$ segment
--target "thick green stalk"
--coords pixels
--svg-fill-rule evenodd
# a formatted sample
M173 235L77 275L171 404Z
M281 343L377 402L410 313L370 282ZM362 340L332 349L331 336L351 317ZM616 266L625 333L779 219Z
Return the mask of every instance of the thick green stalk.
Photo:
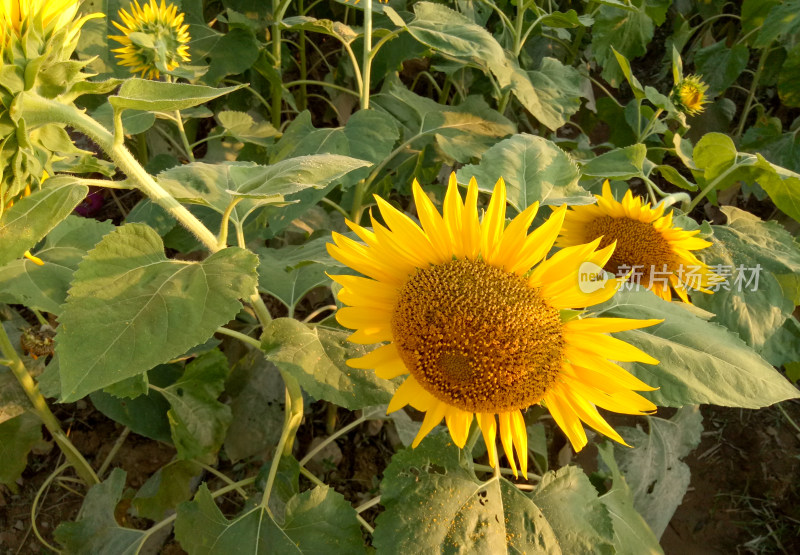
M285 394L286 398L285 405L285 419L282 433L271 464L261 503L261 507L269 512L268 505L280 461L283 456L291 455L295 437L303 417L303 401L302 392L296 379L286 373L281 372L286 388Z
M66 105L31 94L25 94L23 104L24 114L29 125L33 125L60 122L81 131L94 140L140 190L169 213L198 238L212 253L221 250L217 237L190 212L156 182L136 160L123 144L116 144L113 135L95 120L73 105ZM265 327L273 320L257 291L249 299L262 325Z
M144 169L123 144L115 144L113 135L94 119L72 105L67 105L32 94L25 94L23 102L24 114L29 125L58 122L63 123L84 133L98 144L139 189L173 216L192 233L212 252L218 251L217 238L190 212L157 183Z
M736 137L741 137L755 96L756 89L764 69L767 57L771 50L771 45L766 47L762 50L746 101L742 112L736 134Z
M69 463L73 467L80 478L89 486L99 483L99 479L91 466L71 442L61 428L59 421L50 410L44 397L40 392L38 387L15 350L2 324L0 324L0 351L9 362L9 367L32 404L34 412L42 421L52 436Z
M372 55L371 57L372 41L372 0L366 0L364 11L364 46L362 63L363 65L362 73L363 81L361 93L361 109L369 109L370 91L371 67Z

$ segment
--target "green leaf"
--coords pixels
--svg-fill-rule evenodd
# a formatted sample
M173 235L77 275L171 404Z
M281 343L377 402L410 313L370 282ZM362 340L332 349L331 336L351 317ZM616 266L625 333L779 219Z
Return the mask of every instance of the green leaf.
M657 538L661 537L675 511L682 501L690 482L690 468L681 460L699 445L703 429L702 416L697 406L681 408L670 420L653 417L647 417L649 432L644 432L639 428L623 427L617 428L621 435L634 449L620 448L616 453L616 459L633 496L634 506L646 521Z
M578 183L579 173L576 165L570 157L553 142L538 136L523 134L517 134L496 144L487 151L479 164L465 166L458 170L457 175L459 182L466 183L474 176L481 191L491 192L497 180L502 177L506 184L508 202L520 212L536 201L545 204L559 205L566 202L572 204L584 204L592 202L592 198Z
M138 491L131 501L139 517L150 519L157 522L166 517L168 512L174 510L180 503L191 500L192 494L192 480L202 472L202 468L194 461L177 460L169 463L161 468L146 481Z
M735 145L730 137L722 133L711 132L704 135L697 143L693 151L693 160L698 169L703 170L703 176L706 181L711 181L727 170L736 163L738 152Z
M622 555L647 555L664 554L657 539L647 523L635 509L632 493L625 479L622 475L614 459L614 446L609 441L598 445L599 459L611 470L613 482L611 489L600 498L608 509L612 519L614 530L614 543L615 553Z
M633 75L629 60L624 55L620 53L611 46L611 49L622 71L624 76L628 82L635 97L640 100L645 98L646 96L644 89L638 79Z
M622 291L598 309L599 315L640 319L652 318L665 319L663 323L640 330L617 333L616 337L633 345L659 359L659 365L636 363L631 366L631 372L657 390L642 394L660 406L683 406L689 404L710 404L748 408L759 408L799 396L797 389L737 336L721 326L704 320L677 303L665 302L649 291Z
M0 484L11 485L20 477L27 465L27 456L32 447L42 439L41 427L43 423L32 413L24 412L0 423Z
M794 382L798 381L790 376L789 369L790 364L800 361L800 321L791 315L784 323L782 327L777 330L765 344L761 351L762 356L774 366L778 367L785 366L787 378Z
M288 268L283 257L283 249L269 249L265 248L258 251L260 261L259 268L259 288L275 297L289 309L289 317L293 316L295 306L308 292L317 287L330 285L330 279L325 272L331 268L320 264L306 264L293 268Z
M458 59L492 73L502 88L511 90L530 113L553 131L565 124L570 115L576 112L580 106L581 87L583 79L577 71L553 58L544 58L538 70L527 72L520 67L515 57L503 49L497 40L483 26L478 25L467 17L443 5L429 2L419 2L414 5L415 19L406 26L409 33L421 43L448 57Z
M226 386L226 393L230 400L232 419L226 435L224 445L227 456L234 462L253 456L266 461L271 450L275 449L281 433L284 418L285 388L277 367L265 359L260 350L253 350L235 364Z
M774 41L778 39L784 39L790 43L790 37L800 31L800 0L785 0L787 1L773 7L769 11L754 42L754 46L758 48L768 47Z
M532 500L541 510L557 537L562 553L607 553L611 551L614 537L614 530L608 509L600 499L596 490L586 475L580 468L573 466L566 466L557 470L545 473L532 495Z
M22 304L26 306L58 315L72 280L73 273L84 256L104 235L115 228L110 222L105 222L73 216L68 216L49 233L42 248L33 253L45 263L42 267L26 259L17 259L0 268L0 302Z
M357 39L359 35L353 28L340 22L323 19L318 19L307 16L297 16L284 19L281 23L284 29L295 31L309 31L324 34L335 38L345 44L349 45Z
M79 514L80 518L74 522L65 522L59 525L55 532L55 538L70 553L105 555L136 555L148 537L145 531L122 527L116 521L115 510L122 497L126 475L122 469L115 468L104 482L95 485L90 489L85 498Z
M159 235L163 236L175 227L177 221L168 212L148 198L144 198L134 206L125 219L125 223L140 223L148 225L154 229Z
M178 451L178 457L185 459L199 458L217 452L223 443L227 429L232 419L230 407L216 400L224 389L228 371L228 363L224 354L217 349L197 358L186 366L183 376L170 386L160 390L171 407L168 414L173 441Z
M191 54L193 60L204 60L209 64L206 72L201 76L201 81L209 85L217 86L227 75L237 75L245 72L250 69L259 58L260 50L260 45L258 40L251 29L239 27L229 27L227 33L221 33L207 26L203 17L203 3L199 1L193 9L188 9L185 0L183 6L187 15L186 21L190 24L189 33L191 37Z
M778 77L778 90L779 96L784 105L791 107L800 107L800 45L797 45L790 50L788 55L780 70Z
M565 12L554 11L542 17L542 25L553 28L571 28L587 26L587 27L592 25L593 21L591 17L586 15L578 16L576 11L572 9Z
M24 413L31 405L29 400L11 370L4 366L0 366L0 424L1 424Z
M704 82L709 85L708 95L714 96L724 91L734 83L747 66L749 59L749 51L746 45L739 43L728 49L724 40L698 50L695 56L695 62L697 71L701 76Z
M189 262L166 259L160 237L150 228L141 224L127 224L107 235L83 260L74 275L74 282L62 311L56 345L60 360L62 397L65 402L76 400L93 391L143 372L182 353L209 338L218 327L233 318L241 308L239 298L248 298L255 288L257 256L238 248L228 248L213 254L202 262Z
M730 207L722 207L729 218L728 226L712 226L714 231L713 245L702 251L705 262L727 279L713 295L698 293L691 297L697 306L716 314L715 320L737 334L750 346L759 352L773 333L779 329L794 310L795 302L784 289L780 281L781 276L797 276L800 272L800 247L792 236L776 222L764 222L749 213ZM758 278L758 284L747 281Z
M397 126L391 116L381 111L371 109L358 111L350 117L344 127L332 128L327 127L318 129L313 126L310 113L306 111L299 114L289 125L272 151L270 158L271 163L294 157L317 154L335 154L351 156L377 164L389 156L399 136ZM354 176L358 176L363 172L356 172Z
M252 143L264 146L269 146L274 142L272 139L280 134L272 125L266 122L262 122L256 123L251 115L245 112L229 111L222 111L215 115L220 124L225 130L225 132L240 141L247 143Z
M270 326L264 330L262 345L266 358L297 379L303 389L316 399L323 399L351 410L388 403L396 388L396 383L378 378L373 371L352 368L346 365L345 360L362 356L368 352L368 348L347 341L348 333L317 326L311 327L292 319L280 318L274 320Z
M577 69L564 64L556 58L543 57L538 69L526 72L532 89L514 80L517 87L512 89L517 98L534 117L549 128L554 130L566 124L570 117L580 109L582 96L585 96L584 87L586 80ZM535 92L536 99L531 95L531 91Z
M91 394L90 398L94 407L107 417L129 428L135 433L165 443L171 443L171 431L167 413L170 407L163 395L154 389L150 389L147 395L142 395L132 399L116 397L104 391L98 391ZM158 365L147 373L148 386L153 385L160 388L164 388L173 383L182 375L182 367L178 364ZM58 360L57 355L54 360Z
M683 189L690 191L694 191L698 189L697 185L689 181L676 169L672 166L668 165L658 165L654 168L668 182Z
M744 150L759 152L771 163L779 165L796 172L800 172L800 133L787 132L783 133L783 124L779 118L773 117L757 121L756 125L748 129L743 136L741 145Z
M333 154L321 154L287 159L268 166L263 166L248 162L236 162L213 164L197 162L172 168L158 175L158 182L179 201L207 206L222 214L236 198L242 199L234 208L230 218L234 225L241 225L259 207L271 204L285 204L292 201L285 197L308 188L320 189L339 180L350 172L369 165L366 161Z
M481 157L483 153L500 139L515 132L513 124L499 113L489 108L483 99L473 96L469 97L461 104L457 106L442 105L430 99L416 95L395 80L388 80L383 92L371 98L375 107L384 111L393 117L401 126L401 140L408 146L419 150L434 141L439 150L446 158L465 163Z
M60 222L66 218L88 193L88 187L77 183L70 177L48 179L41 189L18 201L9 209L4 211L0 220L0 266L14 260L20 258Z
M585 162L581 168L581 173L586 176L596 177L604 179L616 179L623 180L642 176L644 162L647 152L646 146L640 143L607 152Z
M203 483L192 502L182 503L178 508L178 514L175 526L175 535L183 548L195 555L211 555L219 553L249 553L263 555L274 553L324 553L348 555L363 551L360 527L354 510L342 495L323 485L291 497L286 506L285 521L279 525L261 505L246 509L232 520L228 520L217 507L207 487Z
M181 110L206 103L214 99L227 94L244 86L240 85L229 87L219 88L181 83L173 83L134 78L130 78L124 82L116 95L109 97L109 102L115 111L130 109L149 111L170 111Z
M636 0L624 9L603 4L595 14L595 22L592 28L591 48L594 59L603 66L602 77L614 87L618 87L625 75L612 51L612 47L628 60L632 60L644 54L647 46L653 37L654 31L653 20L646 10L648 0Z
M125 135L134 135L145 132L153 126L156 118L154 113L149 111L137 110L125 110L121 117ZM91 116L95 119L110 132L114 132L114 111L110 102L106 101L91 112Z
M483 553L560 553L558 539L542 512L527 495L503 478L481 481L475 476L470 457L459 457L460 452L446 433L428 437L415 449L405 449L394 455L381 483L381 503L387 509L377 517L373 543L378 552L407 553L443 553L460 552Z

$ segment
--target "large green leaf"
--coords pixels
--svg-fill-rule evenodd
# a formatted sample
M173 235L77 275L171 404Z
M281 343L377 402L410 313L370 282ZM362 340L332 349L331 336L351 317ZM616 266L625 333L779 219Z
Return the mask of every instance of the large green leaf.
M105 222L73 216L69 216L49 233L41 249L33 253L45 263L42 267L26 259L16 259L0 268L0 302L22 304L26 306L58 315L60 311L60 306L65 301L73 273L84 256L103 236L115 227L109 222Z
M273 150L270 157L271 164L290 158L318 154L336 154L348 156L378 164L389 156L399 136L399 132L393 118L384 112L370 109L357 111L347 121L344 127L333 128L327 127L317 129L312 125L310 112L305 111L298 115L287 128ZM356 176L365 177L361 172L354 172Z
M122 497L126 474L122 469L115 468L104 482L95 485L90 489L85 498L79 514L80 518L74 522L65 522L59 525L55 532L56 541L63 545L68 553L90 553L98 555L136 555L148 537L145 531L122 527L117 522L115 516L116 508Z
M611 550L614 537L614 530L608 509L598 497L598 493L587 476L580 468L573 466L566 466L556 471L546 472L532 495L532 500L541 510L557 537L562 553L607 553Z
M791 41L790 37L800 31L800 0L786 0L786 1L771 8L768 13L761 26L758 34L754 42L754 46L758 48L768 47L771 43L777 39L784 39L788 42Z
M496 181L502 176L506 184L508 202L520 212L534 202L559 205L564 203L581 204L592 202L592 197L578 183L579 173L576 165L569 156L554 143L541 137L525 134L518 134L499 142L487 151L479 164L465 166L457 171L458 182L467 183L474 175L480 190L491 192Z
M401 125L403 145L418 149L434 141L440 151L449 159L464 163L469 162L474 158L480 158L485 151L500 139L515 132L513 124L499 113L493 110L480 97L470 96L459 106L449 106L440 104L430 99L416 95L395 80L388 79L383 91L372 98L373 105L389 114Z
M149 227L139 224L127 224L107 235L83 260L75 273L73 285L62 311L56 346L59 355L63 401L71 401L111 384L141 373L184 352L208 339L218 327L233 318L241 307L239 299L249 297L255 289L257 256L241 249L229 248L218 252L201 262L187 262L167 259L159 236Z
M138 516L150 519L157 522L164 518L181 503L190 500L192 496L192 481L202 473L203 469L199 464L193 461L175 460L162 467L142 485L131 502Z
M800 135L792 132L784 133L782 121L777 117L766 118L748 129L743 136L741 145L744 150L757 152L761 154L770 162L784 167L795 172L800 172Z
M628 60L632 60L644 54L654 34L654 19L663 21L663 16L670 4L651 0L633 0L625 8L606 5L601 5L594 16L595 22L592 28L592 37L591 48L594 59L603 66L602 77L614 87L618 87L624 77L623 73L612 50L612 46Z
M636 511L631 490L621 473L614 458L614 448L611 442L605 442L598 446L600 460L611 470L612 488L600 498L607 508L612 519L614 530L614 545L615 553L622 555L663 555L663 551L659 545L658 540L641 515Z
M186 366L183 376L170 386L159 390L171 406L168 414L173 442L178 450L178 456L183 459L201 458L207 455L216 453L223 443L227 429L232 419L230 407L216 400L224 389L228 371L228 363L224 354L218 350L214 350L197 358Z
M702 251L703 259L726 281L719 285L713 295L697 293L692 296L693 302L698 306L716 314L715 320L737 334L754 349L760 351L769 339L791 314L795 306L792 291L785 291L781 278L800 274L800 247L792 236L776 222L764 222L749 213L730 207L722 207L729 218L728 224L723 226L712 226L714 230L713 245Z
M297 379L303 389L316 399L323 399L351 410L388 403L396 387L396 383L376 377L374 371L351 368L344 361L367 354L368 348L347 341L348 333L317 326L310 326L289 318L275 319L264 331L262 347L268 360Z
M4 211L0 220L0 266L21 257L59 223L66 218L88 193L88 186L77 184L72 177L48 179L41 189L18 201L9 209Z
M190 43L190 50L193 60L206 60L209 66L200 80L204 83L215 86L223 79L229 75L237 75L245 72L251 68L258 59L260 52L260 45L252 29L231 25L225 34L209 27L204 19L203 1L199 0L183 0L182 5L187 16L186 20L190 26L189 33L192 39Z
M492 478L484 482L475 476L470 457L462 457L446 433L427 437L416 449L407 448L394 455L381 483L381 503L387 509L377 518L373 543L378 552L397 553L444 553L459 552L482 553L561 553L557 536L540 508L513 484L502 478Z
M224 213L234 199L241 199L231 214L231 221L236 225L241 225L257 207L271 204L280 205L292 202L288 196L309 188L320 189L339 180L351 171L370 165L369 162L335 154L319 154L286 159L269 166L263 166L248 162L237 162L214 164L198 162L176 167L162 172L158 177L159 183L178 200L210 207L220 214Z
M282 430L284 418L285 389L280 373L275 365L265 359L263 353L259 350L253 349L234 365L224 391L230 399L232 420L227 432L224 443L225 453L232 462L256 455L261 460L268 460L270 451L275 449Z
M291 497L286 505L285 520L280 524L260 505L246 509L232 520L228 520L217 507L207 487L203 483L193 501L180 504L175 525L175 535L183 548L194 555L214 555L220 553L245 553L263 555L278 553L319 554L323 553L347 555L363 552L360 527L354 510L342 495L324 485Z
M617 333L616 337L634 345L661 361L658 365L635 363L630 370L647 384L660 389L642 394L661 406L679 406L704 403L747 408L759 408L799 396L797 389L737 336L723 327L698 317L678 303L665 302L649 291L623 291L616 294L614 298L597 308L600 315L639 319L655 318L664 319L663 323L640 330Z
M181 110L200 105L238 89L245 85L219 88L181 83L173 83L135 78L130 78L124 82L116 95L109 97L109 102L115 111L130 109L149 111L170 111Z
M797 44L790 52L781 68L778 78L778 91L780 98L784 105L792 107L799 107L800 105L800 75L800 44Z
M616 179L623 180L643 176L643 165L648 151L644 144L638 143L633 145L609 151L589 160L582 165L581 171L583 175L605 179Z
M715 95L724 91L734 83L747 66L749 59L749 51L746 45L739 43L728 49L724 40L698 50L695 56L697 71L709 86L708 94Z
M536 70L527 72L520 67L516 59L500 45L496 39L482 26L477 24L466 16L443 5L429 2L419 2L414 5L415 19L405 26L413 37L435 51L478 67L493 74L501 87L509 89L532 115L549 128L554 130L564 125L570 115L580 108L581 85L583 79L577 71L553 58L543 58L540 67Z
M661 537L675 511L682 501L690 482L690 469L682 460L699 444L703 430L702 417L697 406L681 408L670 420L648 416L648 433L639 428L621 427L617 429L623 437L634 449L614 447L616 459L633 496L634 506L648 524L657 538Z
M287 268L283 256L282 249L269 249L265 248L258 251L259 259L259 289L272 295L284 304L289 311L289 316L293 317L295 305L311 290L317 287L330 285L330 279L326 273L330 268L323 265L314 263L301 265L295 268Z
M27 465L27 456L32 447L42 439L41 427L42 421L32 413L24 412L13 418L0 422L0 484L10 485L14 483L21 475Z

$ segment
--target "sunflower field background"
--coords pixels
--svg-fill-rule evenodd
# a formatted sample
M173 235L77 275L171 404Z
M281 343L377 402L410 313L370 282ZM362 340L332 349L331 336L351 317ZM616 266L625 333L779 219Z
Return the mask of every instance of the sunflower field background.
M0 19L0 551L12 553L665 553L797 552L800 547L800 403L800 244L800 0L645 0L146 0L1 0Z

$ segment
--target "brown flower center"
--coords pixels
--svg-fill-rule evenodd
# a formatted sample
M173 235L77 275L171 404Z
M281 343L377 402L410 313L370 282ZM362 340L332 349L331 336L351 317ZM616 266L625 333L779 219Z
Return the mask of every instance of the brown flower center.
M618 275L627 273L635 266L642 275L641 284L648 285L652 269L658 272L666 271L671 273L677 270L675 256L669 243L651 224L625 217L615 218L608 216L604 216L591 221L586 228L586 240L592 240L602 236L600 248L606 247L616 239L617 244L612 257L605 266L605 270Z
M536 289L528 286L525 279L479 261L454 260L419 270L406 283L401 290L392 321L394 341L402 359L410 372L424 388L441 401L469 412L504 412L528 407L540 401L560 371L564 355L563 327L558 311L547 304Z

